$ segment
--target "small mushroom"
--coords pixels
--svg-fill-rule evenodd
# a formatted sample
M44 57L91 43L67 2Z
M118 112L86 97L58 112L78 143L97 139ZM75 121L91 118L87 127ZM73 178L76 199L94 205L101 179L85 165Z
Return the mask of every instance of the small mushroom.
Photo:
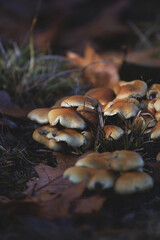
M110 141L111 140L118 140L124 133L123 129L117 126L113 125L106 125L105 127L104 125L105 138Z
M39 109L35 109L30 112L29 111L28 117L30 120L35 121L41 124L45 124L48 123L48 114L50 110L51 112L52 108L37 108Z
M160 84L153 84L149 90L147 91L146 95L147 99L151 99L149 100L156 98L160 93Z
M123 83L120 85L119 90L115 90L117 91L117 95L116 98L121 99L133 97L142 97L146 94L147 88L148 88L146 83L144 81L138 80L132 80L134 81L126 82L126 84L123 80Z
M71 181L73 183L78 183L82 181L87 180L95 173L95 170L93 169L82 167L78 167L74 166L76 167L71 167L65 170L63 175L66 179L68 176L69 181Z
M114 188L116 193L121 194L132 194L132 193L144 191L149 189L153 187L153 179L147 173L143 172L127 172L120 176L115 183L115 184Z
M89 189L95 189L96 185L97 184L101 184L101 185L103 189L107 189L113 187L116 179L116 175L113 171L102 169L101 170L97 170L94 175L92 175L88 182L87 187Z
M100 104L103 105L107 104L108 102L113 100L114 98L114 93L112 89L105 87L107 88L103 87L105 88L95 88L91 89L85 93L85 97L86 96L97 99Z
M110 154L107 162L108 164L108 169L121 172L124 171L132 170L140 168L144 166L144 162L142 158L137 152L126 150L117 150Z
M67 128L71 128L84 129L86 126L86 124L84 120L77 114L75 110L68 108L60 108L58 109L53 109L49 112L48 116L49 122L51 126L56 126L54 125L58 124L58 123Z
M71 96L63 101L62 100L61 107L74 107L83 106L93 109L97 106L98 103L97 100L92 98L92 100L90 97L86 97L82 95L75 95Z

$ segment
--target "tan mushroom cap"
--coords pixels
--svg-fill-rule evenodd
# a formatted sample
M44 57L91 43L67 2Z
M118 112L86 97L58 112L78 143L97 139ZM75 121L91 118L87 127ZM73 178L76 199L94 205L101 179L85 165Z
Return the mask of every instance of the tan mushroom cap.
M107 160L111 153L110 152L106 152L102 154L95 152L94 153L90 153L86 155L87 156L81 158L76 162L75 166L81 166L89 168L98 169L107 169L108 164L108 160Z
M132 194L132 193L144 191L149 189L153 187L153 179L147 173L143 172L127 172L120 176L117 180L114 187L116 193L121 194Z
M123 129L117 126L113 125L106 125L105 127L104 125L105 138L108 140L118 140L124 133Z
M37 122L41 124L45 124L48 123L48 114L50 110L51 112L52 108L38 108L36 109L35 109L30 112L29 111L28 117L29 119Z
M75 95L71 96L63 101L62 100L61 107L74 107L83 106L93 109L97 106L98 103L96 99L92 99L89 97L88 97L81 95Z
M63 126L67 128L71 128L84 129L86 127L86 123L85 122L73 109L67 108L61 108L57 109L53 109L49 112L48 117L50 125L54 126L59 123Z
M142 97L146 94L147 88L148 88L146 83L143 81L139 80L135 80L133 81L126 83L128 84L123 84L120 88L116 97L116 98L120 99L132 97Z
M156 97L160 94L160 84L153 84L149 90L147 91L146 95L147 99L152 99ZM152 96L153 94L153 98Z
M119 99L121 100L116 99L116 101L109 103L111 104L104 105L104 107L102 109L103 113L104 111L104 116L112 116L118 114L122 115L123 117L127 119L133 117L138 113L139 109L139 108L136 103L135 105L135 100L128 99Z
M85 96L87 96L97 99L100 104L103 105L107 104L110 101L114 99L114 93L112 89L105 87L107 88L103 87L105 88L95 88L91 89L85 93Z
M160 121L160 112L156 112L154 116L155 116L156 121Z
M114 172L109 170L101 169L102 170L97 170L95 174L92 176L91 177L88 182L87 187L89 189L93 189L95 188L97 183L100 183L101 184L103 189L107 189L113 187L116 179L116 176Z
M137 152L126 150L119 150L115 151L111 154L110 155L108 161L108 168L115 171L125 171L132 170L140 168L144 166L144 162L142 158Z
M69 178L69 182L70 181L73 183L78 183L82 181L87 180L95 173L95 170L93 169L82 167L77 167L73 166L75 167L71 167L65 170L63 175L66 179L67 176Z
M76 110L84 119L91 123L95 125L98 123L98 115L96 111L90 108L83 106L79 106Z
M152 128L151 135L151 139L155 139L160 138L160 121L158 121L153 129Z
M57 141L55 142L59 142L63 141L65 142L70 146L75 147L79 147L85 144L86 142L86 140L84 136L80 133L75 130L71 129L65 129L57 131L55 136L52 137Z
M53 128L52 127L47 125L48 126L45 126L38 128L34 131L32 136L34 140L44 145L50 149L55 151L59 151L62 150L62 146L61 144L56 142L55 139L48 139L46 136L49 132L51 129L51 127L53 132ZM57 130L56 128L55 131Z

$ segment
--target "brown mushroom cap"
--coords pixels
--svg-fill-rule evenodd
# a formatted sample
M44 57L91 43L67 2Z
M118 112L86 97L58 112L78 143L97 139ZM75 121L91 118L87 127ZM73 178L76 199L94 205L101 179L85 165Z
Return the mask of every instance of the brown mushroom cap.
M143 81L139 80L135 80L133 81L126 83L128 84L123 84L120 88L116 97L116 98L120 99L132 97L142 97L146 94L147 88L148 88L146 83Z
M109 103L102 108L103 113L104 111L104 116L112 116L118 114L122 115L123 117L127 119L133 117L138 113L139 109L139 108L136 103L135 105L135 100L132 101L131 99L116 99L116 102L115 100L109 104Z
M114 151L112 154L110 154L108 161L108 168L115 171L125 171L137 169L143 167L144 163L144 162L141 156L137 153L133 151L125 150Z
M111 153L110 152L106 152L102 154L95 152L94 153L90 153L86 155L87 156L81 158L77 161L75 165L77 166L81 166L90 168L99 169L106 169L108 164L107 161L108 155L109 157Z
M58 109L53 109L49 112L48 117L50 125L54 126L59 123L63 126L67 128L73 128L84 129L86 127L86 123L85 122L73 109L67 108L62 108Z
M157 97L159 95L160 91L160 84L153 84L149 90L147 91L146 95L147 99L153 99Z
M129 194L133 193L147 190L153 187L153 179L147 173L143 172L127 172L120 176L117 180L114 187L116 193L121 194Z
M95 88L91 89L85 93L85 96L87 96L97 99L100 104L103 105L107 104L108 102L113 100L114 98L114 93L112 89L108 88L104 88L106 87L102 88Z
M63 141L65 142L70 146L75 147L79 147L85 144L86 142L86 140L84 136L80 133L75 130L71 129L65 129L57 131L55 136L52 137L57 141L55 142L59 142Z
M151 139L155 139L160 138L160 121L158 121L153 129L152 128L151 135Z
M48 114L50 110L51 112L52 108L37 108L39 109L35 109L30 112L29 111L28 117L29 119L37 122L41 124L49 123L48 122Z
M46 146L50 149L55 151L59 151L62 150L62 146L61 144L56 142L55 139L48 139L46 135L51 131L52 131L56 131L58 130L54 128L55 129L53 130L53 128L54 127L52 127L48 125L46 126L45 126L38 128L34 131L32 136L34 140Z
M78 183L82 181L87 180L95 173L95 170L93 169L82 167L71 167L65 170L63 175L64 177L68 177L71 182L74 183Z
M105 127L104 125L104 130L106 139L109 140L118 140L124 133L123 129L117 126L113 125L106 125Z
M61 107L74 107L83 106L93 109L97 106L98 103L97 100L92 98L92 99L88 97L81 95L75 95L71 96L63 101L62 100Z
M96 125L98 122L98 115L96 111L90 108L84 106L80 106L75 110L82 116L83 116L84 119L94 125Z
M97 183L100 183L101 184L103 189L105 189L113 187L114 184L116 179L116 176L114 172L109 170L101 169L99 170L97 170L95 174L92 176L91 177L88 182L87 187L89 189L93 189L95 188Z

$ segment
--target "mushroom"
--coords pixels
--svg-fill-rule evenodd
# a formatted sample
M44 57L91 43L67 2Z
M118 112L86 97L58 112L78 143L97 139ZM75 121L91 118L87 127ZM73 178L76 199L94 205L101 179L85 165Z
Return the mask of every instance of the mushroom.
M84 119L89 123L94 124L92 125L97 125L98 121L98 115L96 111L90 108L84 106L80 106L75 110L82 116L83 116Z
M51 112L52 108L38 108L36 109L35 109L30 112L29 111L28 117L29 119L37 122L41 124L45 124L48 123L48 114L50 110Z
M121 99L133 97L142 97L146 94L147 88L148 88L146 83L144 81L138 80L133 80L135 81L126 82L126 84L123 80L123 82L120 86L118 91L116 90L117 91L117 95L116 98Z
M97 100L92 98L81 95L75 95L71 96L63 101L62 100L61 107L74 107L83 106L93 109L97 106L98 103Z
M114 101L109 103L102 108L103 113L104 111L104 116L112 116L118 114L122 115L123 117L127 119L133 117L138 113L139 109L138 101L134 99L115 99Z
M91 176L88 182L87 187L89 189L94 189L96 186L96 184L101 184L103 189L107 189L113 187L116 179L116 175L113 171L102 169L98 170L97 170L94 175Z
M116 193L121 194L130 194L132 193L144 191L149 189L153 187L153 181L152 177L147 174L148 173L142 172L127 172L120 176L115 183L115 184L114 188Z
M107 104L110 101L114 99L114 93L112 89L105 87L103 88L95 88L91 89L85 93L85 96L90 97L97 99L100 104L103 105Z
M151 139L155 139L160 138L160 121L158 121L153 129L152 128L151 135Z
M107 164L108 169L110 169L116 171L121 171L119 172L125 171L132 170L140 168L144 166L144 162L142 158L137 152L126 150L118 150L116 151L115 151L109 155L107 163L108 165Z
M124 133L123 129L117 126L113 125L106 125L105 127L104 125L105 138L110 141L111 140L118 140Z
M53 109L49 112L48 116L49 122L51 126L56 126L54 125L58 124L58 123L67 128L71 128L84 129L86 126L86 124L84 120L77 114L75 110L68 108L60 108L58 109Z
M47 136L47 134L52 132L52 133L57 131L57 129L52 127L48 125L47 126L43 126L39 128L38 128L34 131L32 136L34 140L46 146L50 149L55 151L59 151L62 150L62 146L59 142L58 144L55 139L49 139Z
M67 176L71 182L74 183L78 183L82 181L87 180L95 173L95 170L93 169L82 167L71 167L67 169L66 169L63 174L63 175L66 179Z
M102 154L95 152L91 153L90 153L85 156L81 158L76 162L75 166L81 166L89 168L100 169L107 169L107 163L108 155L109 157L111 153L110 152L106 152Z

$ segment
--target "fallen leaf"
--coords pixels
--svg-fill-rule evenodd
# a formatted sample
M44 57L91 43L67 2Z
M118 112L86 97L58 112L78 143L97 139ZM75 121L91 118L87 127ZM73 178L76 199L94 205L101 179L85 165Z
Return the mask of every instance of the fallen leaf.
M77 54L72 52L68 52L66 57L77 65L83 68L84 74L85 77L88 78L93 87L103 87L103 86L112 88L119 80L119 76L118 72L119 66L118 64L110 60L105 60L100 57L94 50L90 45L87 45L85 49L84 57L81 57Z
M95 196L94 196L84 199L79 199L76 203L75 213L84 214L89 214L93 212L97 212L102 208L103 204L104 203L106 199L97 195Z
M0 113L3 114L18 118L26 118L29 111L30 110L25 110L21 108L17 105L12 102L10 97L8 93L4 91L0 91Z

